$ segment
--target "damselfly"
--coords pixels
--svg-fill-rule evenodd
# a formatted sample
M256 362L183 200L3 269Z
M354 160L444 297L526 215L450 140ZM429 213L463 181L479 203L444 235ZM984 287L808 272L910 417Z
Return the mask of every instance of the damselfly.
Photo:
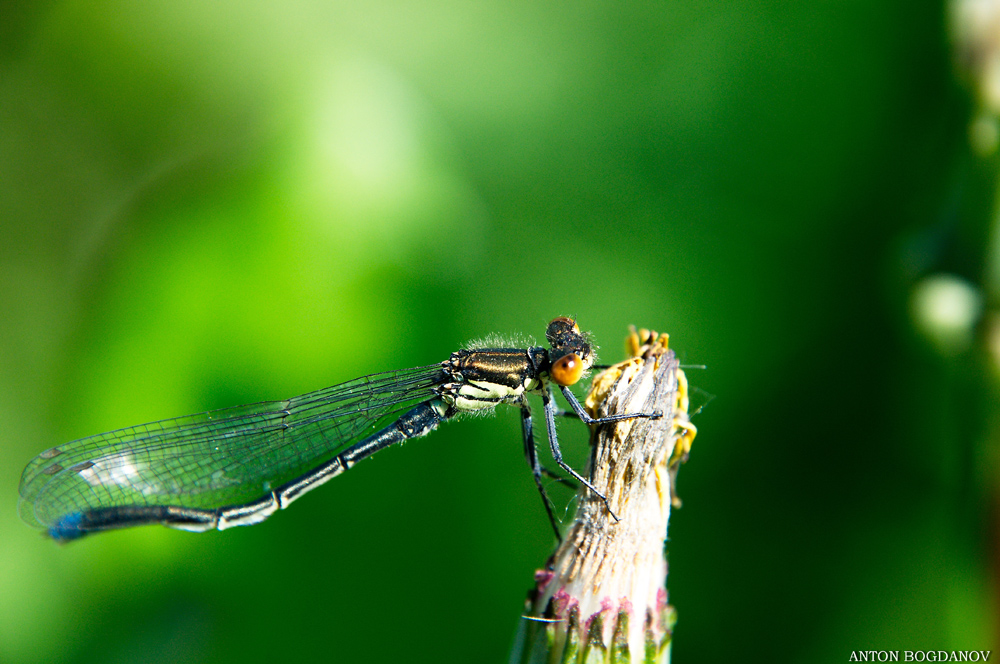
M661 413L634 413L599 419L590 418L570 389L595 364L595 347L571 318L559 317L550 322L545 333L550 347L463 349L440 364L370 375L283 401L257 403L130 427L81 439L40 453L23 471L20 486L20 514L29 524L40 527L56 540L71 540L93 532L139 525L158 524L196 532L255 524L382 448L427 434L445 420L509 403L520 407L524 450L557 537L558 525L544 490L527 394L542 396L547 436L554 459L563 470L607 502L606 498L563 460L556 433L555 418L562 413L554 403L554 386L560 389L576 416L590 425L638 417L659 417Z

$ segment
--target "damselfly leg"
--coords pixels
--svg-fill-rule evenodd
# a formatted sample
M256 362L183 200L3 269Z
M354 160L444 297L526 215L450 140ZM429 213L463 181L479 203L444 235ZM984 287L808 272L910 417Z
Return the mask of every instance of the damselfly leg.
M572 412L562 410L557 408L550 386L542 392L548 442L554 459L559 466L579 483L586 487L603 501L610 515L618 522L618 517L612 509L606 496L564 461L558 440L555 417L559 415L574 416L589 425L595 425L637 418L658 418L662 416L661 412L645 413L631 413L602 418L591 418L567 386L560 386L561 390L572 408ZM549 519L557 538L561 540L561 536L558 523L554 515L551 502L541 480L543 470L539 463L533 435L532 415L526 404L522 403L522 430L524 437L524 449Z

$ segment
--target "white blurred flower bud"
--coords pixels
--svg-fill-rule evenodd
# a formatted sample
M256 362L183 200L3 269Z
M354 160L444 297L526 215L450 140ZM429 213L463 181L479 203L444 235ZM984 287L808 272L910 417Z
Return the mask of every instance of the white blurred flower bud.
M911 294L911 312L916 327L942 354L953 355L967 349L973 340L975 326L981 317L983 308L983 298L978 288L960 277L948 274L940 274L927 277L917 283Z

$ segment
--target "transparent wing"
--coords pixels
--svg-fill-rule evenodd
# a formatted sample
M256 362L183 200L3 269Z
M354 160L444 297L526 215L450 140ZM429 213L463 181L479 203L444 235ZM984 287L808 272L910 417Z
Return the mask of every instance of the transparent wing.
M440 364L367 376L286 400L252 404L135 426L81 439L44 451L28 464L21 477L19 512L24 520L35 527L49 527L68 514L102 508L136 506L175 506L207 510L252 501L329 460L354 443L389 424L401 412L434 397L433 387L442 380Z

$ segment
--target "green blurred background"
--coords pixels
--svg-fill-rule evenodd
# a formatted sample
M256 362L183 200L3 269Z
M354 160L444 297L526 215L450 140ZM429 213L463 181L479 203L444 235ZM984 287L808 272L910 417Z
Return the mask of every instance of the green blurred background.
M493 332L541 337L549 318L571 314L596 335L605 361L618 361L629 323L668 332L688 371L703 411L670 533L670 600L678 609L674 662L841 662L860 649L988 649L997 646L995 515L997 398L982 343L944 353L916 332L907 306L914 283L938 271L981 282L996 173L996 159L973 157L965 134L974 104L954 75L944 6L900 1L547 3L383 2L6 2L0 3L0 640L2 662L504 662L533 573L552 550L553 538L522 454L516 412L447 425L426 439L380 454L260 526L196 535L155 527L116 532L57 547L20 522L15 510L20 469L45 447L114 428L239 403L292 396L370 372L438 362L464 342ZM562 444L578 467L586 460L586 430L566 421Z

